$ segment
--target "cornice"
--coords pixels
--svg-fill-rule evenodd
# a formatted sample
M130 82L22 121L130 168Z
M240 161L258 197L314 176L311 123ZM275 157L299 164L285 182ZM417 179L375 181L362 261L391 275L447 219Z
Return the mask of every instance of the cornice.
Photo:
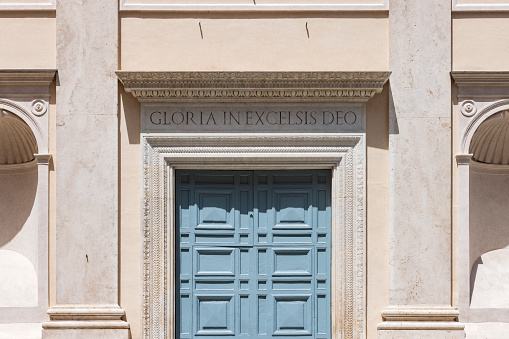
M9 86L17 85L26 86L49 86L55 77L57 71L55 69L45 70L20 70L4 69L0 69L0 86L8 85Z
M126 91L132 93L140 102L144 102L227 101L322 101L365 102L377 93L380 93L391 72L256 72L249 71L229 72L217 71L173 72L163 71L159 72L143 71L116 71L117 76L123 84Z
M451 76L455 82L459 86L509 86L509 72L505 71L452 71Z
M49 88L52 82L54 81L57 71L53 69L36 69L32 70L28 69L19 70L9 69L0 69L0 97L7 98L17 101L36 100L44 99L45 103L38 104L34 101L33 104L38 106L34 109L34 114L44 114L47 109L47 102L49 99Z

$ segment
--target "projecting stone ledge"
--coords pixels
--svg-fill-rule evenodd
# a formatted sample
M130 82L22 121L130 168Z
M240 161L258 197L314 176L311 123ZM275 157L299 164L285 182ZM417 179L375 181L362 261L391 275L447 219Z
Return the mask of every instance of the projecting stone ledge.
M304 101L329 102L366 102L377 93L380 93L391 72L384 71L378 72L338 72L333 71L313 72L260 72L242 71L232 72L196 71L192 72L150 71L116 71L117 76L123 84L126 91L132 93L140 102L205 101L249 101L286 101L300 102Z

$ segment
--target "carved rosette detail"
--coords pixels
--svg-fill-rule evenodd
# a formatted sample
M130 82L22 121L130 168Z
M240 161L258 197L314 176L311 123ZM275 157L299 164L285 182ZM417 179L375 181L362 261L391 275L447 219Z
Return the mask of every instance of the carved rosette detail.
M31 104L31 111L34 115L38 116L42 116L43 115L47 112L48 106L46 102L44 100L40 99L35 99L37 100L33 100Z
M470 100L467 100L463 102L461 106L461 112L464 116L469 117L471 117L476 114L477 110L477 108L474 101Z

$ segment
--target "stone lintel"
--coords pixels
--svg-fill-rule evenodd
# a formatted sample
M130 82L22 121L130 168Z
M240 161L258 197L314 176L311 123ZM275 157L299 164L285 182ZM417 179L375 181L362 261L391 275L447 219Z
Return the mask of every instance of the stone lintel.
M459 86L505 86L509 85L509 71L452 71L450 74L455 83Z
M309 101L322 102L326 101L343 102L366 102L377 93L380 93L391 72L353 72L319 71L314 72L272 71L265 72L261 71L182 71L178 72L166 71L116 71L117 76L123 84L126 91L131 93L141 102L179 102L214 101L218 102L241 101L249 102L256 101L291 101L296 102Z
M49 86L54 80L58 70L52 69L33 69L35 70L25 69L16 70L12 69L0 69L0 96L19 99L25 97L33 99L36 96L42 96L46 99L49 98Z
M493 102L500 99L507 98L507 94L509 90L509 71L456 71L451 72L451 76L458 87L458 99L461 101L467 99L472 99L476 101L482 101ZM467 112L466 116L470 116Z

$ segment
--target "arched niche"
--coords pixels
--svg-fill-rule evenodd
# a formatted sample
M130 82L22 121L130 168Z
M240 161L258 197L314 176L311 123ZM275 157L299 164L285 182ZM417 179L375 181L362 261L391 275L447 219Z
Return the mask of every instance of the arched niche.
M498 189L507 184L501 173L495 173L487 165L474 163L469 150L474 134L484 122L497 116L509 108L509 72L464 72L453 72L452 76L458 88L457 99L458 108L454 117L456 133L456 168L453 173L455 177L455 193L457 236L455 244L457 249L457 287L459 310L459 321L466 324L466 331L470 328L483 332L487 329L481 324L469 326L468 324L501 322L499 323L509 323L509 305L495 301L490 302L496 288L502 293L505 288L503 283L497 286L485 278L495 267L504 261L505 251L505 243L509 238L498 222L509 209L505 208L496 215L490 215L490 210L500 208L501 199L507 200ZM491 280L495 280L497 275L492 275Z
M461 135L460 150L462 154L469 154L469 150L472 138L474 134L482 123L491 118L495 117L499 115L505 111L509 110L509 99L503 99L492 103L488 105L474 115L472 117L468 123L465 129ZM468 102L463 104L463 110L465 110L465 106L472 105L472 103ZM476 110L475 106L473 109Z
M47 131L44 131L43 127L37 122L36 118L33 113L29 112L19 104L13 101L8 99L0 98L0 110L4 110L15 115L24 121L30 128L34 134L39 149L39 153L47 153L48 149L48 140Z
M482 163L471 159L469 167L469 251L470 273L470 307L477 309L493 308L498 309L509 309L509 254L509 213L507 192L509 192L509 165L501 165Z
M0 303L0 329L3 324L21 323L25 326L29 323L40 323L47 320L48 298L48 251L49 163L51 156L48 152L48 134L50 87L55 76L55 70L0 70L0 110L23 121L29 128L36 140L38 152L33 161L0 166L0 208L3 215L2 221L10 223L10 230L0 230L0 266L15 273L0 278L5 280L0 283L4 289L3 293L11 293L10 298L3 298L9 302ZM21 272L28 278L22 284L6 280L14 277ZM7 285L12 287L13 291L5 290Z

